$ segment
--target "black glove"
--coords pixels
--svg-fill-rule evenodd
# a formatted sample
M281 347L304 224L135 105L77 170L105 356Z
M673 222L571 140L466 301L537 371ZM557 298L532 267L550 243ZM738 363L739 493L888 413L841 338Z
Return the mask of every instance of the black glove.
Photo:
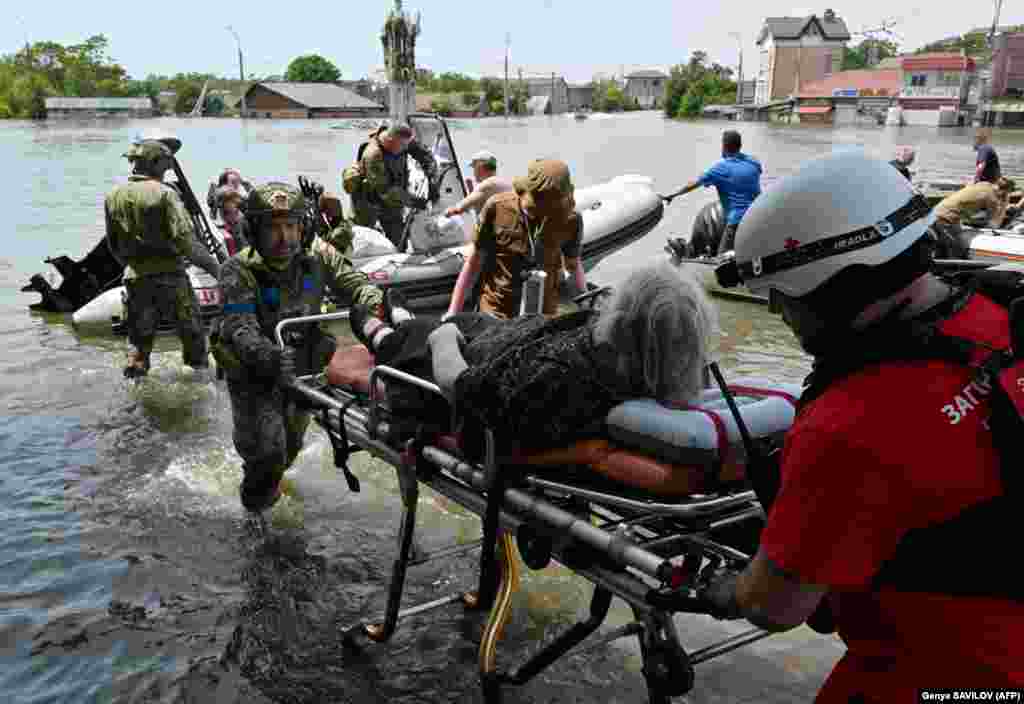
M431 181L429 185L428 194L428 201L435 203L439 201L441 193L440 183L435 181Z
M426 210L429 204L429 200L424 198L416 197L412 197L410 200L410 207L416 210Z
M296 380L296 349L286 345L282 350L280 360L278 379L278 383L284 387L290 387Z
M697 596L703 603L706 613L717 619L724 620L735 620L743 617L740 607L736 600L735 584L738 576L736 572L723 569L719 569L710 573L696 589Z

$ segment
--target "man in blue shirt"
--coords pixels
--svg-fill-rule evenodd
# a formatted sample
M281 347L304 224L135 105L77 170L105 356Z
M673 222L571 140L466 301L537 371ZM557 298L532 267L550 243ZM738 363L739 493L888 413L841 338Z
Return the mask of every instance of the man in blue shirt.
M736 230L744 215L757 196L761 194L760 179L763 170L760 162L740 151L742 144L740 134L733 130L726 130L722 137L722 158L708 169L705 173L677 192L664 198L668 201L678 195L684 195L700 187L716 186L726 220L726 228L716 250L719 255L733 249Z
M992 131L988 128L979 128L976 133L975 140L976 162L975 183L982 182L989 182L994 183L998 181L1001 175L1001 170L999 160L995 150L989 143Z

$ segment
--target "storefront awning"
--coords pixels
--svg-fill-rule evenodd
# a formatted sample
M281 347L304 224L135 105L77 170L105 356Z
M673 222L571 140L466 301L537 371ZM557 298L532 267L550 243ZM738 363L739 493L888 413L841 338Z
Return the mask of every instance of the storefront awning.
M798 114L825 114L833 110L833 106L803 106L798 108Z

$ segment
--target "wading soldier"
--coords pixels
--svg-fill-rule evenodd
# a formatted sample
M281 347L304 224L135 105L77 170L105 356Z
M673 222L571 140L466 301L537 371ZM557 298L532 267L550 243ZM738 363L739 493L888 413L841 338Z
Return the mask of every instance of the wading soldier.
M134 167L128 183L116 187L105 199L106 233L112 252L126 267L124 275L126 295L128 337L132 347L124 373L127 378L145 377L150 367L150 358L158 325L161 320L175 320L182 346L184 363L196 369L208 368L207 342L197 299L186 274L186 257L215 277L220 273L217 261L195 238L195 231L178 193L163 181L164 173L172 167L174 155L182 144L175 138L137 140L125 155Z

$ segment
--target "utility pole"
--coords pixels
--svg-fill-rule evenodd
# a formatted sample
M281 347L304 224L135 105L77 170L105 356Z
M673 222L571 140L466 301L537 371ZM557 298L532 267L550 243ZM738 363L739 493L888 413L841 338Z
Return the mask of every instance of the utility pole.
M512 44L512 34L507 32L505 35L505 119L509 120L509 48Z
M736 39L738 43L739 57L738 69L737 96L737 104L742 105L743 103L743 62L742 39L742 35L736 31L729 34Z
M246 91L243 59L243 55L239 36L230 25L225 28L235 37L238 50L238 56L241 86L242 91L241 100L241 115L244 120L247 116Z

